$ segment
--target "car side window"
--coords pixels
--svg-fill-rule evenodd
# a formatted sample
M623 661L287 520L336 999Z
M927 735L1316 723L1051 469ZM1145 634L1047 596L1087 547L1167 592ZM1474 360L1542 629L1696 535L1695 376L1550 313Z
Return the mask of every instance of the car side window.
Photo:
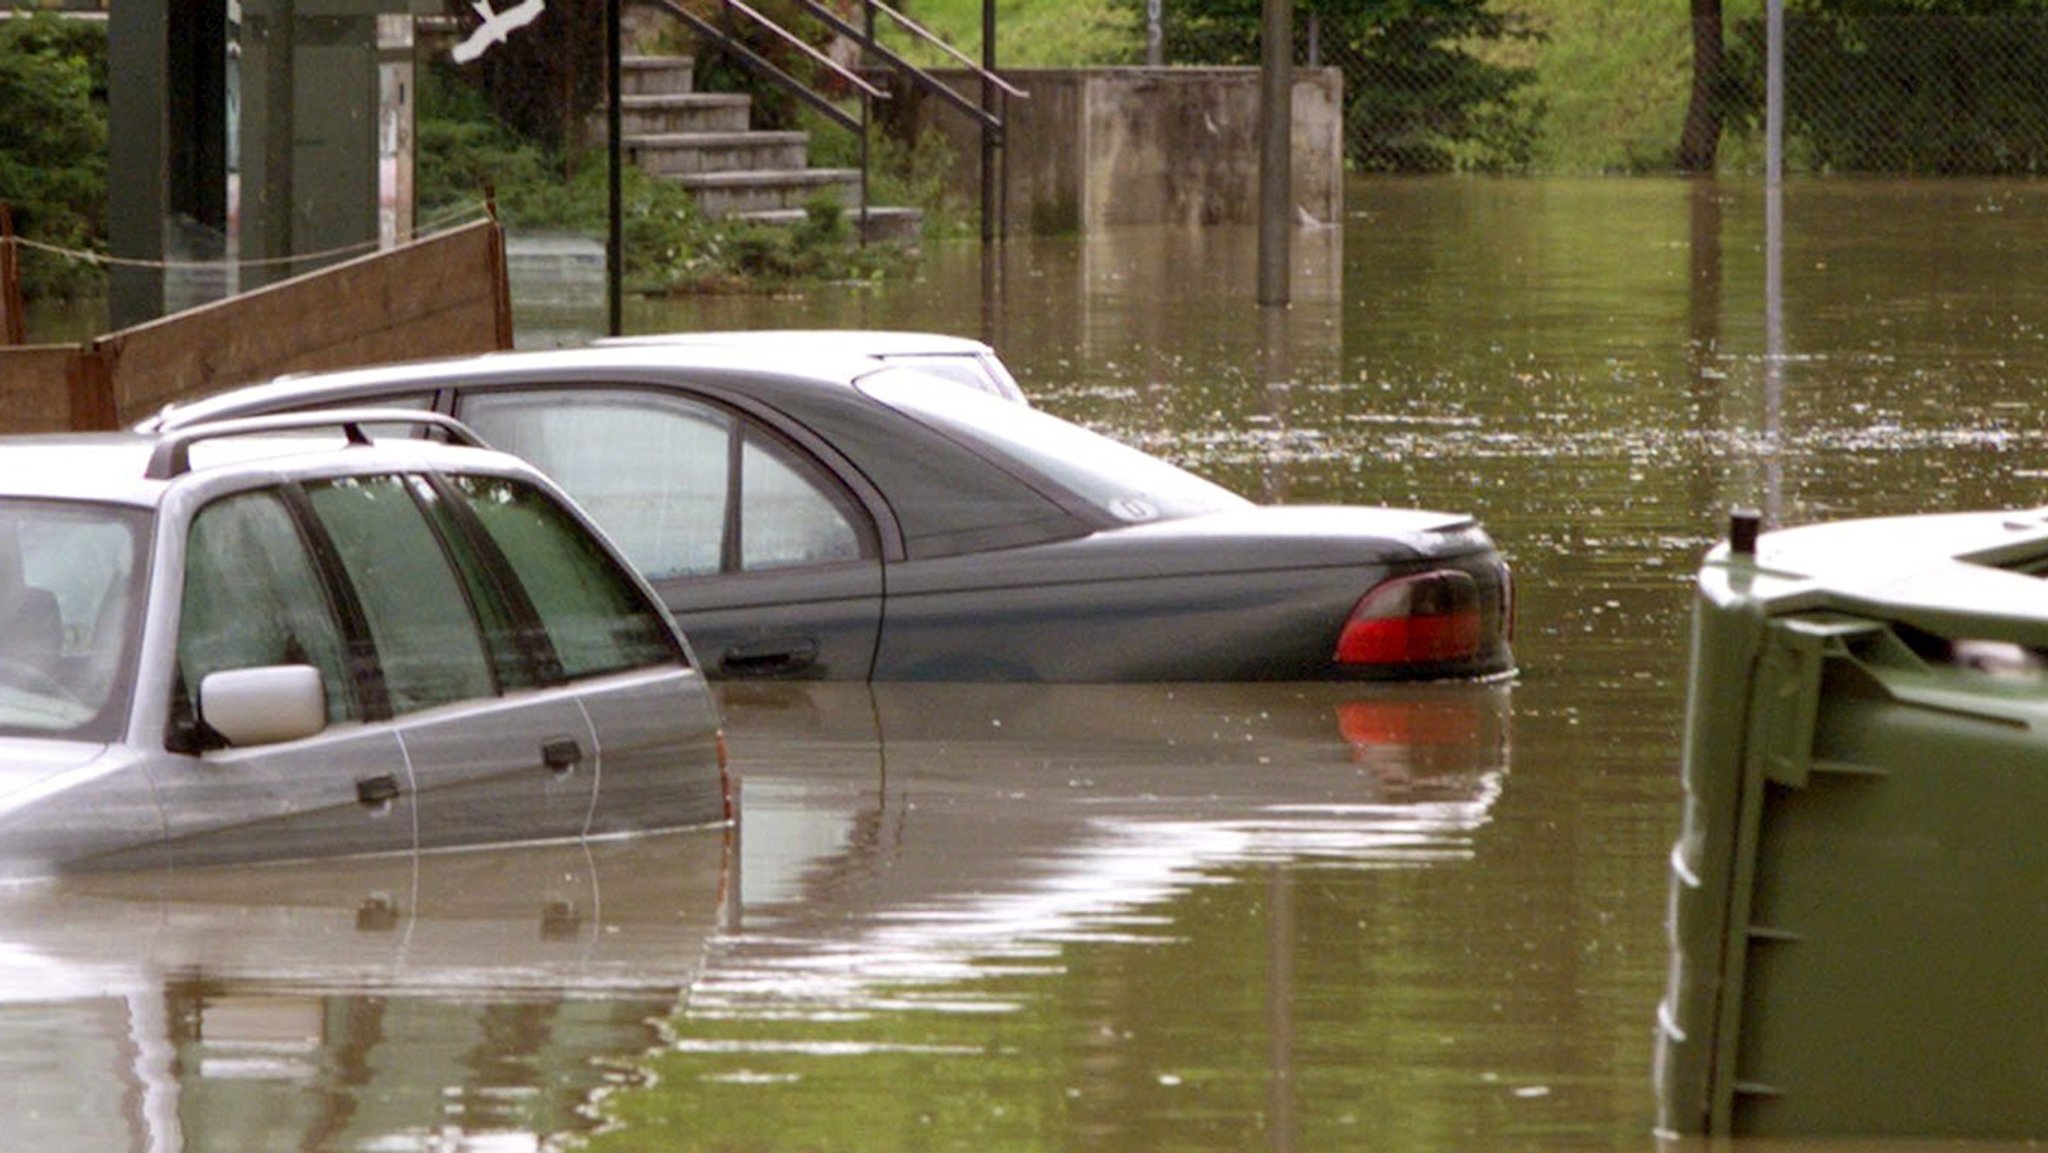
M393 712L399 714L457 701L494 696L497 690L490 662L463 584L403 477L385 475L341 478L305 485L307 496L361 605Z
M540 490L509 479L477 476L450 476L449 483L462 494L520 582L553 647L564 674L572 678L684 661L665 617L595 539L571 514Z
M811 468L787 450L751 428L744 435L741 461L740 568L747 572L859 559L861 539L848 516Z
M346 647L327 593L291 515L277 493L266 490L227 497L202 509L193 521L187 538L183 596L177 647L178 672L184 696L173 724L192 722L191 696L198 692L202 678L215 671L285 664L308 664L320 671L330 722L350 719L354 708L346 677Z
M711 406L650 391L577 389L468 393L461 400L460 416L488 442L538 465L575 498L642 573L652 580L714 573L723 569L727 549L731 443L735 418Z

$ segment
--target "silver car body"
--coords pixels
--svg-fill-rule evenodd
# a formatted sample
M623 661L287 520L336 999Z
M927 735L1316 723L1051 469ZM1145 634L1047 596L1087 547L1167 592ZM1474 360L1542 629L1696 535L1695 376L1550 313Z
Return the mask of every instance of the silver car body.
M401 437L334 447L331 438L218 439L192 445L190 469L162 476L159 438L120 433L0 439L0 563L62 616L51 675L30 670L24 630L0 631L0 878L92 869L201 865L572 839L723 822L727 807L716 709L684 640L650 590L558 489L524 462L498 452ZM181 630L213 627L183 620L194 517L236 497L291 508L311 485L320 492L449 491L430 478L453 479L532 500L595 567L611 569L618 593L662 655L596 675L569 675L566 665L518 685L498 666L489 692L297 722L311 661L215 672L193 687L181 675ZM57 518L128 525L95 538L131 540L133 553L107 561L129 575L120 590L112 577L81 594L43 558L23 577L24 526ZM294 606L342 620L377 597L378 570L340 545L324 552L307 538L306 552L325 575L326 603ZM354 631L348 674L358 689L386 678L390 645L361 625ZM173 718L187 713L245 735L184 748ZM316 521L321 541L334 545L333 523ZM522 620L554 630L531 605ZM223 711L212 716L205 700L217 692ZM252 577L249 615L264 583ZM93 699L71 696L87 680Z

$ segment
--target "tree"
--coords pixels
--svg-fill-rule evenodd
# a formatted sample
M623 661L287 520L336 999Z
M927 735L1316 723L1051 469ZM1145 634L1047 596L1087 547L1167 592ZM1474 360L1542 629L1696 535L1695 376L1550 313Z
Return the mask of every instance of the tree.
M83 250L104 248L107 228L106 165L107 128L104 31L100 26L39 13L0 22L0 201L9 204L21 234L51 244ZM82 266L38 261L24 266L24 290L32 296L65 293L84 287Z
M1807 165L1822 171L1895 173L2033 175L2048 173L2048 3L2043 0L1808 0L1787 4L1785 110L1788 149ZM1767 47L1763 20L1741 21L1723 63L1724 110L1754 120L1764 114L1762 77Z
M1678 166L1682 172L1708 175L1715 170L1722 125L1723 12L1721 0L1690 0L1693 52L1692 82L1687 111L1678 152Z
M1534 110L1518 100L1534 70L1502 62L1482 48L1537 36L1518 16L1485 0L1297 0L1297 14L1316 18L1325 58L1343 69L1347 163L1360 171L1405 172L1517 168L1527 164L1534 136ZM1258 63L1262 0L1173 0L1164 34L1165 57L1169 62L1248 65Z

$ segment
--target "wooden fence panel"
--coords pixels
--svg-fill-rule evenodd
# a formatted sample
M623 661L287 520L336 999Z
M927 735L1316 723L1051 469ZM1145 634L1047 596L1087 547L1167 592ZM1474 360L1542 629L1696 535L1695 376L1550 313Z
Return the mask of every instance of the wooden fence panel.
M64 431L77 426L73 392L80 388L92 354L79 346L0 346L0 433L16 434Z
M494 221L484 221L402 247L373 254L103 337L92 344L110 382L112 416L120 425L134 422L169 402L190 399L285 372L310 371L503 349L513 343L501 232Z

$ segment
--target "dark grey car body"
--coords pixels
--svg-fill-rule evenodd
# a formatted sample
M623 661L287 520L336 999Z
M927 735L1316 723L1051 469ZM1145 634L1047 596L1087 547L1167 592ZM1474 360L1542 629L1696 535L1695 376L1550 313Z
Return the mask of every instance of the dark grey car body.
M1484 530L1466 515L1351 507L1261 507L1032 409L980 396L862 358L778 357L757 350L647 346L499 355L288 379L238 390L166 412L155 424L342 405L410 403L452 414L548 471L616 537L633 535L576 476L567 454L602 451L586 443L507 443L485 411L523 396L560 411L627 395L680 398L723 414L794 461L844 513L860 546L830 560L751 571L729 562L717 572L671 577L625 548L653 582L715 677L1064 682L1478 678L1512 671L1508 570ZM1369 591L1407 575L1449 570L1465 574L1478 595L1481 636L1475 650L1451 659L1372 667L1345 666L1332 655L1347 618ZM1006 439L1024 427L1043 430L1090 460L1032 459L1038 445ZM1062 471L1075 465L1094 470L1084 480L1122 495L1081 492ZM725 549L745 530L735 509ZM671 464L650 455L645 470Z

